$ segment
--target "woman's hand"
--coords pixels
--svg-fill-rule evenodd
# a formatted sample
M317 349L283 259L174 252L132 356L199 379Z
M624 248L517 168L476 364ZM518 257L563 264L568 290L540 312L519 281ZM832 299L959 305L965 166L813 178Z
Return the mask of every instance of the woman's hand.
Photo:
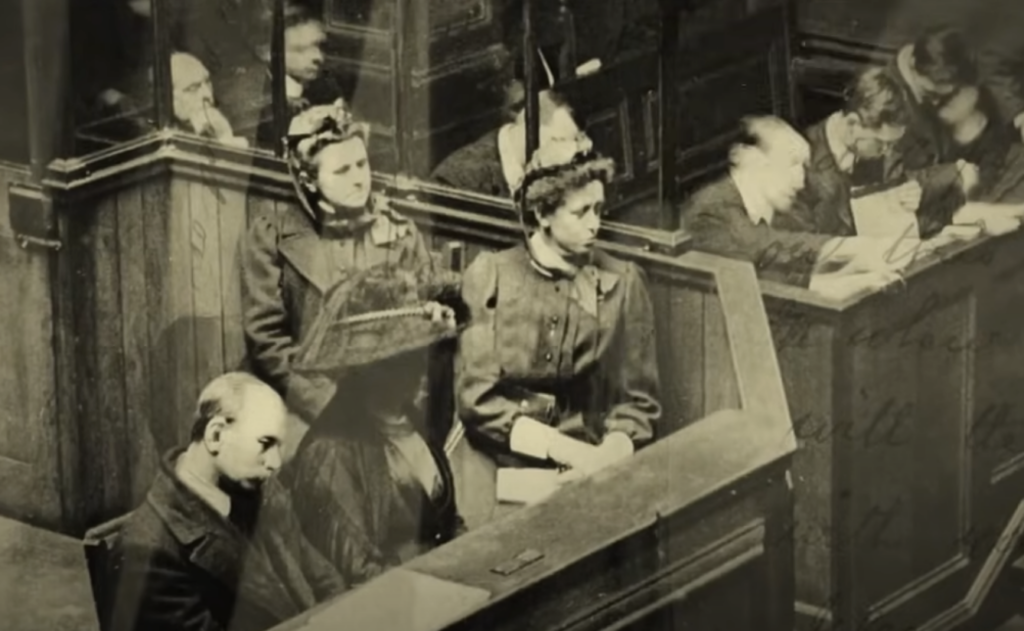
M431 301L424 306L427 313L427 317L433 322L438 323L445 323L454 329L456 325L455 313L452 308L437 302Z
M591 448L587 450L580 450L578 460L575 464L561 463L571 467L559 475L559 484L565 484L586 477L632 456L634 451L632 441L627 435L620 432L612 432L606 436L600 445L596 446L580 443Z

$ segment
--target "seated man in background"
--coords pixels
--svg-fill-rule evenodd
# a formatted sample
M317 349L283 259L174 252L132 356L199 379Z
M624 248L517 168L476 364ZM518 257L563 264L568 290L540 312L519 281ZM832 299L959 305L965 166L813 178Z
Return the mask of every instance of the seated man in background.
M962 162L956 165L939 165L918 171L907 172L887 169L888 163L901 161L893 151L905 134L909 114L902 90L896 81L881 68L870 68L858 74L846 91L843 109L809 128L806 133L811 149L806 186L791 211L783 211L775 218L777 227L838 236L854 236L857 232L851 205L851 196L859 189L883 188L873 195L888 208L909 213L922 213L923 233L932 233L946 225L952 212L962 206L966 195L977 183L977 168Z
M209 73L204 65L195 57L187 53L176 52L171 55L171 73L173 92L173 112L178 125L183 130L233 146L248 147L248 140L235 136L231 124L222 112L215 105L214 95Z
M117 631L262 631L293 617L345 588L342 578L303 536L287 493L274 476L281 464L281 442L285 426L286 410L282 400L273 389L247 373L229 373L212 380L201 393L189 446L166 453L144 504L130 517L123 539L124 557L112 626Z
M303 4L289 1L284 8L284 44L285 90L289 116L293 116L315 105L329 104L344 96L342 87L329 72L325 72L323 47L327 39L325 28L319 16ZM268 102L261 116L261 122L257 132L257 143L260 147L273 148L282 138L275 138L272 100ZM267 56L266 62L271 68L271 60Z
M746 118L743 122L744 139L732 147L730 154L731 169L728 175L698 191L685 204L682 211L683 226L693 237L696 249L724 256L754 262L761 277L825 292L834 290L830 285L837 277L820 275L832 268L842 268L844 292L857 283L866 288L882 288L893 281L895 272L910 262L907 257L891 256L893 249L905 236L893 238L839 237L805 231L788 230L774 222L777 213L789 211L805 184L805 167L810 158L810 147L805 139L780 118L766 116Z
M526 163L526 145L525 94L520 94L512 110L513 120L452 153L435 168L431 178L441 184L464 190L508 199L521 180ZM539 94L540 145L563 139L574 138L580 131L569 105L557 94L548 89Z
M975 196L986 201L1002 201L1006 169L1021 170L1013 162L1019 160L1019 137L1003 118L997 105L996 89L988 75L980 71L973 51L959 30L948 27L936 27L925 32L916 41L901 48L886 70L903 91L909 114L908 131L895 154L901 160L892 162L891 167L918 170L936 165L957 163L962 171L964 163L979 165L979 183Z

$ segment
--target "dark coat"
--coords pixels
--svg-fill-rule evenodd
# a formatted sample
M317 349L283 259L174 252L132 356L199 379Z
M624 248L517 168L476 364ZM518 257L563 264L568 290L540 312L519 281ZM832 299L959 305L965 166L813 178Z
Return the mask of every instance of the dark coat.
M414 267L427 264L431 259L422 235L411 221L390 210L381 210L375 222L352 234L332 236L319 231L311 218L296 207L290 207L280 212L254 218L246 239L241 242L242 273L243 324L252 371L277 389L290 408L308 423L315 421L334 395L336 386L329 378L298 375L291 370L291 362L304 333L309 330L319 312L325 293L339 281L346 270L363 269L389 262Z
M683 228L691 235L695 249L730 258L753 262L759 277L808 288L821 250L831 236L809 232L780 229L767 225L763 222L753 223L748 214L739 191L729 175L699 190L684 205L682 211Z
M806 135L811 148L811 156L807 171L806 184L791 210L777 213L772 222L772 228L838 236L854 236L856 232L851 206L853 178L839 168L829 146L826 134L826 120L808 128ZM911 177L922 185L922 199L919 212L921 231L926 236L936 232L949 223L952 213L965 202L954 164L938 164L918 170L905 171L900 156L890 156L883 161L879 159L872 181L858 181L870 190L896 186Z
M350 585L356 586L407 560L403 555L408 549L423 553L452 539L462 528L457 512L451 469L440 445L426 438L442 478L443 490L432 500L419 484L399 484L388 463L385 438L373 429L356 426L362 419L345 418L342 426L326 427L322 422L307 433L286 477L291 488L297 514L309 541L330 560Z
M441 184L462 190L504 198L510 197L510 191L503 173L498 145L498 131L491 131L469 144L457 149L436 166L431 176L433 180Z
M595 316L570 297L573 280L559 276L544 276L534 267L525 245L499 252L480 253L463 276L463 297L470 310L469 324L460 337L456 365L456 396L458 413L470 440L503 466L540 465L510 453L509 439L515 419L524 414L553 426L569 436L592 443L598 443L610 431L628 433L638 447L652 440L662 409L658 399L659 379L655 342L653 308L641 270L635 265L596 251L594 261L600 283Z
M129 519L122 542L124 561L120 576L113 628L117 631L262 631L293 617L345 589L344 582L331 565L304 539L286 491L274 478L265 484L256 532L251 540L177 479L173 464L183 450L177 448L166 455L145 501Z

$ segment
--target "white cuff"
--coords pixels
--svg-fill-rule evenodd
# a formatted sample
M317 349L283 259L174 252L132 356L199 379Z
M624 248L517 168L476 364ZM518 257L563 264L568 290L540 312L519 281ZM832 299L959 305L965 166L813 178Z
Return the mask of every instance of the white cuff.
M544 460L548 459L552 433L558 431L553 428L531 418L524 416L515 420L509 437L510 449L514 453Z
M635 448L633 442L629 435L620 431L612 431L605 435L602 444L608 446L616 452L624 457L632 456Z

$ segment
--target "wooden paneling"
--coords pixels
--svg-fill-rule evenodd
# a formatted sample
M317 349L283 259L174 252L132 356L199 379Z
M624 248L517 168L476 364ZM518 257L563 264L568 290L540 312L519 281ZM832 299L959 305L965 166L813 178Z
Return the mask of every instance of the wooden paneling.
M62 234L67 246L60 252L58 354L67 365L62 371L61 415L67 447L61 469L66 488L64 528L75 532L123 513L143 499L159 453L187 439L199 389L216 374L239 367L244 356L237 251L239 239L254 214L279 212L294 204L285 180L253 185L250 175L204 155L180 154L170 161L170 168L155 168L125 175L125 185L72 191L62 203ZM663 437L716 410L749 406L739 395L742 369L757 369L758 361L737 361L732 338L764 314L751 265L692 252L678 259L608 242L608 249L643 266L655 302L665 416L657 431ZM518 222L451 210L435 204L419 202L404 193L393 204L417 223L438 252L454 243L461 248L465 265L479 252L518 243L523 236ZM730 325L715 283L728 283L733 295L752 302L740 304ZM774 365L770 345L760 352Z
M805 292L763 283L799 447L794 462L798 609L808 625L816 614L848 628L858 621L871 627L946 629L989 613L997 606L997 579L1020 535L1019 513L1024 492L1024 428L1019 411L1024 403L1019 385L1024 374L1019 358L1024 329L1017 314L1024 305L1024 235L1017 234L964 247L944 264L934 261L916 265L903 291L862 297L840 304L825 303Z
M641 452L633 459L606 470L536 505L468 534L403 566L399 572L423 579L440 579L487 594L486 603L468 605L456 599L436 603L437 624L427 624L415 611L422 606L413 596L391 604L405 614L387 616L394 631L425 629L460 631L546 630L598 631L654 629L791 631L792 627L792 559L789 535L790 490L785 481L786 460L791 449L775 439L780 425L756 414L728 410L701 420ZM296 631L312 624L336 624L358 619L365 628L383 628L379 596L396 575L387 575L279 626L275 631ZM539 552L541 558L517 571L503 574L493 570L528 548Z
M0 313L0 347L3 351L3 359L0 363L0 479L4 480L0 494L0 512L16 516L30 522L53 527L59 522L61 509L58 476L57 419L55 401L53 338L53 313L50 290L52 253L44 249L22 249L16 241L9 224L7 187L10 183L28 181L24 170L0 169Z

